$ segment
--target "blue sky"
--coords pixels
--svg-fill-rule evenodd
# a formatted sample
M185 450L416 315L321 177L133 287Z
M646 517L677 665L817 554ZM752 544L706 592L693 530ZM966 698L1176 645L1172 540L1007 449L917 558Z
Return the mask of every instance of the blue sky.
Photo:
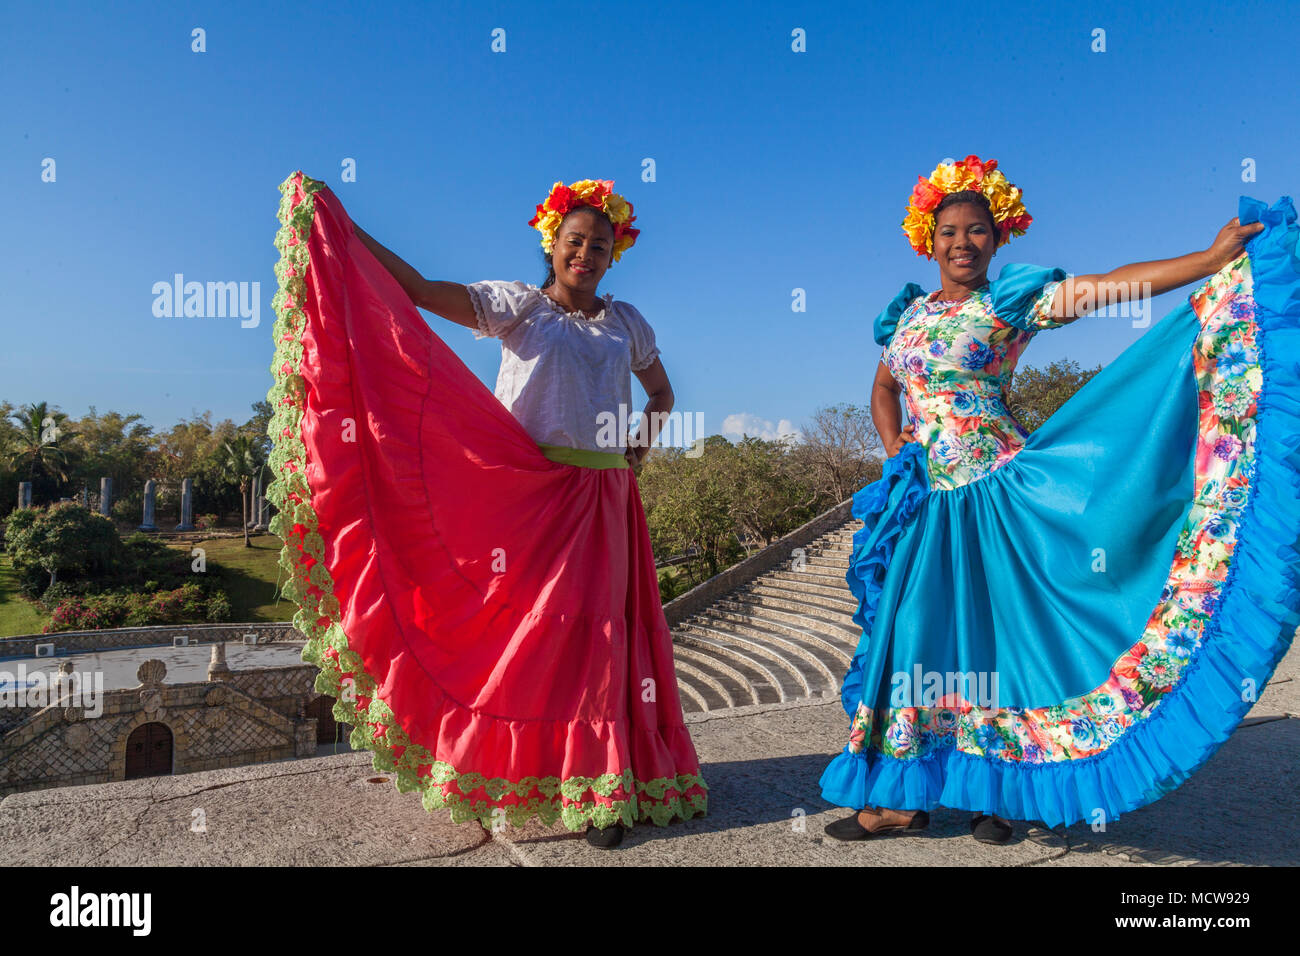
M555 179L610 178L635 205L642 237L601 286L636 305L655 328L680 411L703 412L709 433L745 415L751 433L770 434L783 420L799 427L819 405L867 401L878 352L870 322L907 280L935 288L937 267L912 253L899 229L912 183L944 157L992 156L1023 192L1036 223L995 258L1090 272L1207 247L1243 192L1270 201L1296 191L1300 133L1294 20L1285 3L1235 3L1230 14L1188 11L1180 4L911 6L900 4L566 4L517 3L262 5L258 4L8 5L0 14L0 223L5 295L0 305L0 398L19 404L45 400L69 413L135 411L160 428L204 410L242 422L269 385L277 185L296 168L329 183L356 221L432 279L542 278L531 212ZM179 273L194 281L260 282L260 327L243 329L238 318L155 318L153 284ZM1126 319L1091 318L1038 336L1021 363L1038 366L1065 357L1106 364L1142 333ZM490 387L499 362L499 344L427 315L436 330ZM806 289L807 312L791 312L792 289ZM357 182L339 181L344 158L356 160ZM491 52L492 29L506 30L506 52ZM191 52L193 28L206 31L206 53ZM793 29L806 30L806 53L791 51ZM1243 159L1254 159L1257 182L1242 183ZM655 160L656 182L641 181L643 159ZM1157 318L1178 302L1174 293L1154 303ZM56 181L41 182L45 159L55 160ZM1092 52L1095 28L1105 31L1106 52Z

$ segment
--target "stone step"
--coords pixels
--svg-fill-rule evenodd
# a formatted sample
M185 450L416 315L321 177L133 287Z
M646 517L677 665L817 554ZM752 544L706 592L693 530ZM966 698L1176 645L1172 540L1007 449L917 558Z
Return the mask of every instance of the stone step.
M809 600L802 600L757 593L752 590L741 590L727 595L724 599L771 619L816 631L840 644L851 638L856 640L858 632L852 621L852 613L842 607L820 606Z
M715 679L713 675L696 666L692 662L674 657L679 690L684 686L690 687L693 702L699 705L696 709L706 711L724 709L736 706L735 697L725 685ZM687 710L686 700L683 700L683 711Z
M846 573L852 558L847 552L842 555L808 555L805 560L805 567L817 568L827 573L836 573L842 576Z
M858 635L850 622L836 621L820 615L803 612L795 612L759 603L751 596L742 595L738 600L722 599L709 608L706 613L717 611L719 618L740 625L755 624L782 636L804 643L811 643L834 653L850 643L856 644Z
M800 573L813 569L818 573L836 575L843 578L852 560L851 556L846 553L842 555L824 555L810 554L805 556L802 563L798 568L790 561L777 566L772 570L785 570Z
M682 643L702 649L727 662L745 664L760 671L777 690L781 702L803 699L813 695L806 675L798 666L766 644L717 626L693 620L683 624L678 633Z
M811 584L836 587L847 591L848 587L846 578L847 566L835 572L826 569L805 565L802 570L795 571L787 567L769 571L762 577L770 577L781 580L806 581Z
M678 644L674 651L676 663L699 680L707 682L721 697L726 708L756 704L764 702L746 674L717 659L701 653L694 648ZM775 701L776 695L774 691L770 696Z
M770 598L780 606L796 607L801 606L823 612L832 612L848 616L850 620L859 607L846 587L841 594L811 593L805 590L789 587L778 581L768 581L760 577L737 593L761 595Z
M779 686L771 678L769 674L744 661L734 658L725 658L711 649L681 642L674 634L674 655L676 659L686 659L699 669L711 670L718 679L735 684L741 690L732 692L734 697L737 693L746 698L742 703L762 704L779 702L782 698Z
M853 534L837 534L818 538L808 543L805 548L809 550L832 550L851 549L854 538Z
M706 711L710 709L705 697L697 687L693 678L678 669L676 673L683 712L688 713Z
M857 642L835 641L817 632L742 610L714 606L708 609L708 619L705 623L714 623L741 637L756 640L799 668L806 678L822 682L834 682L839 680L848 664Z

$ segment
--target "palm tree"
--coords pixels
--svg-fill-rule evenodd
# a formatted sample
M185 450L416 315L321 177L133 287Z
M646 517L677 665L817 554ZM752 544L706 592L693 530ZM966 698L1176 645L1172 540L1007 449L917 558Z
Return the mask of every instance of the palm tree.
M236 480L240 488L245 547L251 547L248 531L248 521L250 506L248 499L248 493L252 477L264 466L259 457L257 447L247 436L240 436L223 443L224 458L223 465L223 474L229 480Z
M64 426L68 416L61 412L50 412L46 401L26 406L10 416L18 427L9 461L16 473L26 472L34 487L38 475L50 479L57 486L68 480L71 466L67 449L59 444L60 439L68 437L70 433Z

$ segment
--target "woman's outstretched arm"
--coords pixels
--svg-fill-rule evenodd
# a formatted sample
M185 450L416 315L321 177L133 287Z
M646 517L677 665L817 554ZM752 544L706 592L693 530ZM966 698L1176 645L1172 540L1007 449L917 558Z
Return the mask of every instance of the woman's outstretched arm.
M438 315L460 325L473 329L479 326L468 291L463 284L425 279L418 271L376 240L354 223L354 232L378 260L393 276L416 306Z
M1210 276L1242 255L1246 240L1263 229L1261 222L1244 226L1234 217L1220 231L1209 249L1170 259L1124 265L1105 274L1078 275L1066 280L1055 295L1051 314L1053 319L1067 323L1093 311L1126 301L1158 295Z

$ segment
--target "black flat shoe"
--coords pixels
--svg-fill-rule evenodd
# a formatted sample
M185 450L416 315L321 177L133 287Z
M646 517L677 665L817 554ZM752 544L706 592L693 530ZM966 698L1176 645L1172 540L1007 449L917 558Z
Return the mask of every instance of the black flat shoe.
M620 822L609 827L601 828L592 825L588 826L585 835L587 843L594 847L604 849L612 849L620 845L623 840L626 829Z
M884 833L901 830L916 831L925 829L930 821L927 811L916 811L909 822L905 824L891 824L882 826L872 830L860 825L857 813L827 825L824 829L825 833L835 839L843 841L861 840Z
M992 845L1001 845L1006 843L1012 835L1012 826L1006 821L994 815L976 814L971 821L971 834L979 842Z

